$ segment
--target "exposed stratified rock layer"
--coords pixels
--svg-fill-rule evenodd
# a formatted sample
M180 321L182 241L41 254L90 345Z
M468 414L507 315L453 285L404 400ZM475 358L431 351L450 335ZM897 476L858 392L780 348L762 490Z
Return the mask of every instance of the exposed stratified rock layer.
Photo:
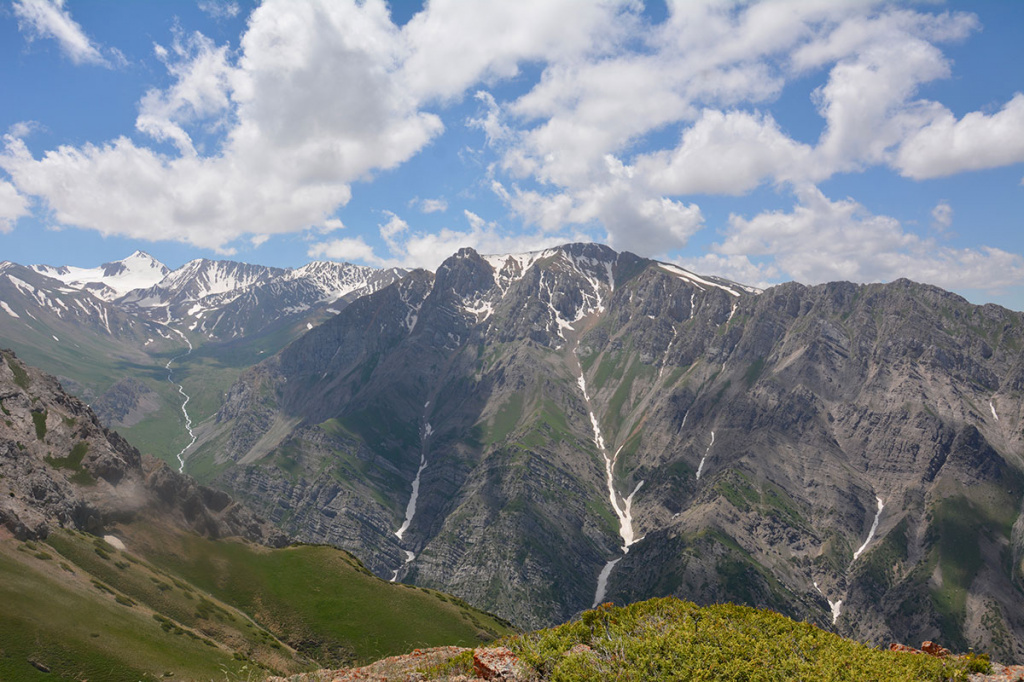
M1007 662L1024 658L1024 605L1018 577L1024 549L1021 466L1024 323L1020 314L993 306L974 307L956 295L903 280L884 285L784 285L762 292L594 245L572 245L535 254L486 258L464 248L431 275L422 271L356 303L246 374L233 390L202 447L225 468L218 481L303 539L336 543L357 553L378 575L446 589L526 626L558 622L593 604L599 573L613 560L606 597L620 601L670 594L705 602L730 600L775 608L871 642L939 639L963 650L973 644ZM400 538L395 533L404 522L414 479L419 482L415 515ZM636 543L623 552L626 520Z

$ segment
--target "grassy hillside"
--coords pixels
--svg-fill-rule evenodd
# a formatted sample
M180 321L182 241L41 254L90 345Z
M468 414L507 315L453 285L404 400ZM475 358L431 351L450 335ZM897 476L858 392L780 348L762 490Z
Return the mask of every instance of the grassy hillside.
M0 680L25 680L67 678L111 681L153 679L169 673L184 679L221 679L226 671L239 674L245 662L233 658L234 652L200 631L200 619L185 616L199 603L192 592L188 600L183 590L173 588L177 594L149 602L137 598L143 581L155 579L153 592L159 594L156 585L171 579L114 553L109 560L114 571L123 571L125 576L105 575L107 581L93 575L49 545L1 540L0 545L0 603L0 639L4 653L0 657ZM71 555L93 550L92 541L80 535L63 534L56 543ZM167 630L155 614L175 624ZM182 620L163 617L161 613L176 612ZM128 564L123 570L112 566L115 561ZM294 669L295 664L279 666L283 669Z
M137 525L126 529L126 542L136 547L156 565L185 579L205 591L252 614L254 618L300 650L318 659L345 662L365 662L417 648L447 644L471 646L508 632L507 625L451 596L435 591L409 585L388 583L374 576L351 554L328 546L300 545L274 550L234 541L212 541L189 534L176 534L172 539L152 525Z
M508 632L507 626L443 594L387 583L369 574L350 554L327 547L299 546L274 551L236 541L210 541L154 523L138 523L115 530L127 548L118 550L100 538L76 531L58 530L44 543L0 539L0 680L21 680L66 678L121 681L163 678L206 680L260 679L270 672L284 673L363 662L420 647L447 644L475 645Z

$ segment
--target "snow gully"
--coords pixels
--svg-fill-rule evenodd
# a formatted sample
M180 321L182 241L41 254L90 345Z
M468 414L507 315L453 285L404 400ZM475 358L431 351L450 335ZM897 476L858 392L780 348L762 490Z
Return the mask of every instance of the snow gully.
M415 515L418 498L422 472L427 466L425 455L421 453L421 458L419 467L412 485L412 490L410 499L408 503L403 524L394 534L401 541L405 532L409 527Z
M700 461L696 475L696 480L700 480L706 459L711 449L714 444L715 438L715 434L712 429L710 442L706 450L704 455ZM683 423L685 424L685 414Z
M424 406L424 414L423 419L424 425L421 440L421 455L420 464L412 485L412 491L407 507L404 521L401 527L394 534L399 540L403 539L404 534L408 529L415 515L417 504L422 473L427 466L426 454L427 448L427 441L433 433L432 427L426 420L426 411L429 406L429 400Z
M422 473L427 466L426 456L428 449L428 441L434 431L427 419L430 400L424 404L424 411L422 419L423 425L421 437L421 455L420 464L412 484L411 495L406 510L404 522L394 534L401 543L405 533L410 526L416 513ZM417 557L413 552L403 549L406 558L402 565L394 570L391 582L397 581L400 570Z
M577 379L594 432L594 441L604 458L607 484L610 502L620 525L619 532L623 541L622 552L627 554L630 547L638 541L634 534L631 511L633 499L644 483L642 479L628 496L623 497L616 492L614 485L614 465L622 447L617 450L613 456L609 456L597 417L591 407L590 400L582 367L579 362L578 356L573 352L580 373ZM593 605L598 605L604 598L609 577L614 567L622 558L619 557L606 563L599 575ZM623 500L620 506L620 496Z
M875 516L867 537L863 544L856 550L851 561L851 565L863 553L874 538L885 504L881 497L876 496L877 508ZM814 586L818 591L825 598L829 605L832 612L833 620L834 625L840 617L843 600L832 601L826 597L815 581Z
M854 562L865 550L874 537L877 529L881 514L884 508L884 502L881 498L876 496L877 504L877 511L868 535L866 540L854 554L853 558Z
M835 625L841 613L841 609L843 600L831 601L820 588L816 580L813 584L815 588L823 598L825 598L830 607L832 614L832 621Z

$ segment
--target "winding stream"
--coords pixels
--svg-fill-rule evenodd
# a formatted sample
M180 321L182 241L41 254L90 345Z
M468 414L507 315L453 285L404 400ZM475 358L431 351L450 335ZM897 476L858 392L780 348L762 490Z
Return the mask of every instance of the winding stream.
M168 372L167 380L173 385L177 386L179 394L184 398L181 406L181 410L185 419L185 427L190 437L190 442L176 455L179 462L179 473L183 473L185 464L184 456L185 452L195 444L197 438L192 428L192 421L187 409L187 405L190 400L190 396L183 391L183 386L173 380L173 371L170 367L174 361L188 356L193 350L193 346L187 337L181 332L177 330L172 330L179 334L188 347L187 351L170 359L165 366Z

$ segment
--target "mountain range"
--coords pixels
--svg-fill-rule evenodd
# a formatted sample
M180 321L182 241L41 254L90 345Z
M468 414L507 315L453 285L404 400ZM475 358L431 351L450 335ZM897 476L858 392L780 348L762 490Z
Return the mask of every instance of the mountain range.
M765 291L592 244L575 244L530 254L484 256L464 248L431 273L366 271L339 302L305 280L328 266L287 271L197 260L149 285L106 300L70 271L62 281L35 269L0 264L0 306L26 329L18 339L5 322L2 340L18 349L34 338L41 365L90 388L90 378L51 350L76 342L88 357L88 339L117 340L124 359L92 371L96 387L130 366L122 413L139 412L146 388L173 397L164 362L178 363L183 390L196 401L194 444L184 454L187 470L237 497L296 538L347 548L384 579L446 590L525 627L558 623L598 603L674 595L704 603L731 601L769 607L869 643L938 639L962 651L972 646L1008 662L1024 659L1022 395L1024 391L1024 315L992 305L977 306L940 289L903 280L882 284L779 285ZM175 359L187 338L194 354ZM171 460L184 437L160 454Z
M127 258L92 268L40 265L24 266L4 261L0 268L0 342L16 349L26 360L59 376L68 388L94 405L105 425L115 427L140 447L169 461L189 442L181 396L190 396L191 417L198 422L218 410L221 389L231 385L242 369L273 353L359 296L378 290L401 277L405 271L316 261L298 269L273 268L229 261L194 260L173 271L143 252L136 252ZM179 359L195 350L189 366ZM177 360L177 373L167 366Z

